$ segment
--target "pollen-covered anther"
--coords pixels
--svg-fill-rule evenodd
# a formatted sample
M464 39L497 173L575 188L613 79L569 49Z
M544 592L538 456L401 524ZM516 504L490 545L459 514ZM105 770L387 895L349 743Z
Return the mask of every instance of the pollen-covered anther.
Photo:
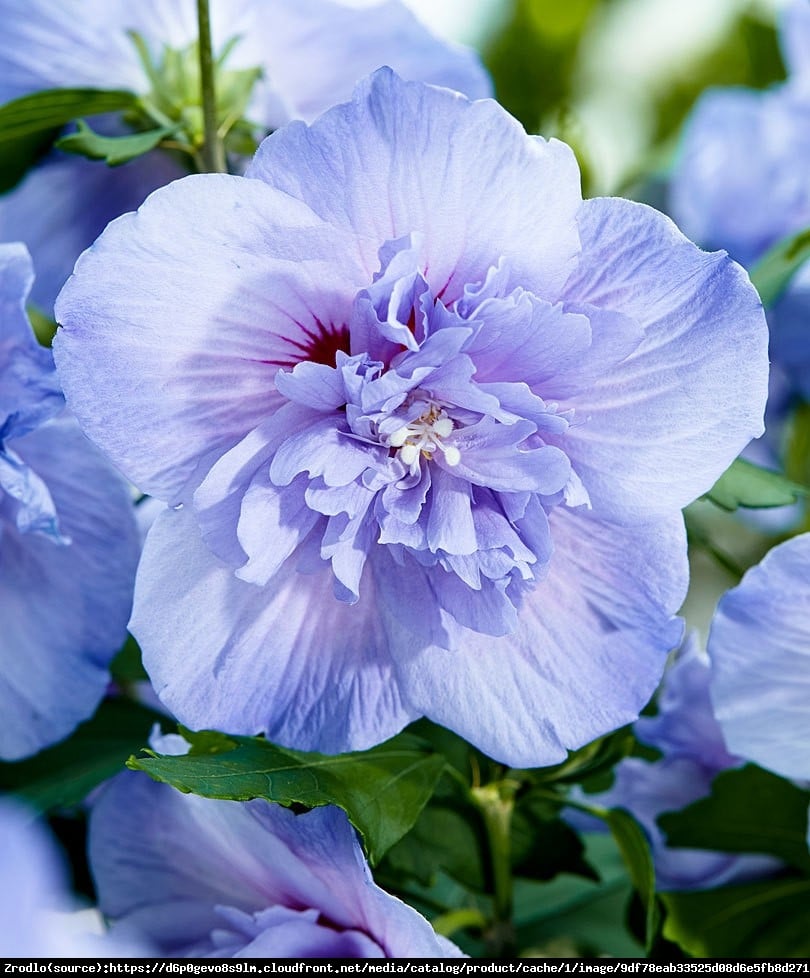
M435 451L441 452L447 465L455 468L460 462L460 452L455 446L443 444L443 440L451 435L455 427L454 422L443 410L432 406L429 411L416 420L396 430L388 439L389 447L398 449L398 457L406 466L413 468L418 466L420 456L430 459Z

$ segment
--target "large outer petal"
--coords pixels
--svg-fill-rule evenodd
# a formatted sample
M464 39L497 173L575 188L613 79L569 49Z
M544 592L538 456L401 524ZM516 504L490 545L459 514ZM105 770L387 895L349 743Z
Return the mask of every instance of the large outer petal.
M723 253L704 253L686 239L669 219L644 205L616 199L597 199L584 202L580 222L584 253L565 290L570 299L613 309L634 318L645 330L637 350L616 366L613 362L584 389L563 401L563 407L575 407L575 421L561 443L589 492L595 513L627 523L653 519L681 508L710 487L751 438L761 434L768 382L767 329L761 304L744 271Z
M203 941L214 927L223 927L223 918L214 911L217 905L257 913L273 906L319 910L327 927L363 931L390 956L441 956L448 951L423 918L400 901L384 893L374 883L346 815L335 807L319 808L301 816L262 800L243 803L213 800L182 794L141 775L123 774L109 783L94 806L90 831L90 860L99 891L101 909L108 915L140 927L163 950L184 951ZM308 957L308 947L299 945L297 955Z
M140 548L128 488L96 449L83 436L72 418L62 417L11 443L15 451L45 480L56 505L62 532L73 540L69 546L58 546L40 534L19 534L7 525L2 535L0 569L0 693L3 721L0 731L0 755L8 760L26 756L64 737L93 712L109 681L108 663L123 641L131 603L133 578Z
M351 606L338 602L332 595L332 575L327 565L311 576L296 573L294 555L265 588L243 582L209 552L200 539L193 517L183 511L167 511L158 518L148 536L139 572L131 628L143 648L145 666L162 701L189 728L215 727L237 735L265 732L270 740L295 748L333 753L369 747L390 737L418 715L402 703L370 581L362 581L360 602Z
M519 612L519 626L513 635L498 639L465 630L454 652L435 646L415 649L408 633L394 624L390 628L403 693L424 715L456 731L496 759L514 766L543 766L561 761L570 750L637 718L661 678L667 654L680 640L682 624L672 617L683 599L688 579L683 523L679 515L633 529L615 526L557 508L550 517L555 548L547 578L526 596Z
M187 497L213 463L279 406L273 380L279 367L300 360L304 326L317 331L316 321L345 323L353 295L365 280L352 261L345 235L325 225L308 207L257 181L221 175L188 177L154 193L136 214L125 215L111 224L91 249L83 255L57 303L57 317L62 325L53 345L65 394L85 429L144 492L169 500Z
M788 778L810 780L810 580L810 534L804 534L774 548L761 562L746 573L740 585L725 594L718 605L708 643L712 672L710 692L717 716L730 751Z
M580 201L579 174L574 156L566 144L527 137L521 126L492 100L471 102L450 92L403 81L388 69L381 69L358 86L351 102L328 111L310 127L295 122L264 140L247 173L302 199L329 222L355 232L369 275L378 269L378 250L383 243L417 231L425 234L426 276L434 291L447 303L460 297L465 284L484 280L488 268L503 256L517 283L544 297L556 299L579 250L576 216Z

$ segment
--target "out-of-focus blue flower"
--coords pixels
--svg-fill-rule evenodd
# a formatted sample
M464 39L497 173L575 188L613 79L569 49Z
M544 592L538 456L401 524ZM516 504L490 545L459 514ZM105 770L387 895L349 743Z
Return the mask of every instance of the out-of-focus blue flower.
M713 621L708 644L712 672L711 693L717 717L729 747L738 754L790 779L810 780L810 578L810 534L802 534L772 549L760 563L748 571L739 585L721 598Z
M124 639L139 548L128 488L97 449L86 440L74 418L67 413L56 379L51 352L38 345L23 309L33 276L30 259L23 245L0 245L0 622L0 758L20 759L62 738L93 712L109 681L108 663Z
M708 247L724 248L748 267L779 240L810 225L810 1L796 0L784 13L780 36L789 75L787 82L765 91L737 88L713 89L701 96L687 124L672 181L671 206L674 217L687 234ZM770 313L772 360L787 374L795 391L810 400L810 263L797 274L787 292Z
M358 78L387 63L405 77L453 88L475 98L491 94L491 83L474 52L438 39L398 0L387 0L358 10L330 0L213 0L211 14L215 53L234 42L224 64L228 70L262 69L246 110L247 118L266 133L293 119L312 120L325 109L349 97ZM145 43L154 64L159 67L165 47L179 52L193 43L198 35L194 0L33 0L22 5L18 0L0 0L0 103L39 90L55 87L123 88L147 96L153 86L130 32L135 32ZM0 200L0 240L24 240L33 256L38 275L32 298L47 312L79 255L115 216L136 208L150 192L187 172L179 159L158 150L116 169L55 151L18 188Z
M579 800L609 808L623 808L630 812L643 827L651 843L656 873L657 888L661 890L703 889L759 877L774 872L781 864L769 857L667 847L665 835L655 821L662 813L677 811L709 794L716 774L743 761L728 753L709 698L709 667L707 657L700 652L694 637L690 636L667 672L659 697L657 716L639 718L634 729L639 740L659 750L663 756L654 762L632 757L624 759L616 768L614 783L609 790L598 795L578 795ZM570 820L582 827L585 823L580 815L569 815Z
M102 911L113 922L141 935L162 954L173 956L260 957L456 957L461 953L452 943L436 935L423 916L376 886L346 814L334 807L319 808L302 815L260 799L244 803L207 799L182 793L139 774L124 773L106 785L94 805L91 818L89 853Z
M192 176L154 194L138 213L113 223L81 260L58 302L57 360L70 402L91 434L143 490L172 504L150 531L140 571L132 626L158 693L183 724L266 735L288 745L331 752L370 746L424 713L498 758L520 766L554 763L574 747L635 718L659 681L667 651L682 637L677 618L687 574L681 507L710 486L748 439L760 431L767 377L765 324L760 305L742 270L724 255L701 252L652 209L616 199L581 200L577 166L567 145L528 136L494 101L476 102L381 71L360 86L352 102L326 113L310 127L295 122L265 140L246 177Z
M7 800L0 800L0 878L3 882L0 892L0 953L5 959L23 957L94 957L127 956L146 952L144 945L140 947L131 938L115 939L89 932L79 917L72 913L75 908L69 896L65 867L55 845L44 828L35 821L32 814Z

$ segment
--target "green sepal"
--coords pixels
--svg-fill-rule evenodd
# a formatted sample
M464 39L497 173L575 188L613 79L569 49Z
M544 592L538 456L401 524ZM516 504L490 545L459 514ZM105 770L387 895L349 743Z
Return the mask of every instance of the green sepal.
M166 138L173 134L179 126L158 128L149 131L111 137L98 134L82 119L77 119L78 131L65 135L56 141L55 146L62 151L83 156L89 159L105 161L109 166L118 166L143 155L155 148Z
M181 791L218 799L247 800L260 797L287 806L298 804L310 808L333 804L343 809L362 837L369 860L373 864L412 827L433 792L444 767L444 758L426 749L422 741L404 733L371 750L331 756L282 748L258 737L228 736L209 731L198 733L182 731L192 748L187 755L165 756L149 751L146 756L129 758L128 767L148 773L155 780L170 784Z

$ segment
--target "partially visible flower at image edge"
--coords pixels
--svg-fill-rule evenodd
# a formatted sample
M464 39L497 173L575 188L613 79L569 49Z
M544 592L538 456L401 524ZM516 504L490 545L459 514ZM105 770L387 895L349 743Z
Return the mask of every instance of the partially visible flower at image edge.
M66 407L56 376L51 352L38 344L24 310L33 279L31 260L22 244L0 245L0 622L0 759L17 760L58 741L94 712L110 681L109 663L125 639L140 548L129 487L97 448L89 442Z
M664 813L677 811L710 794L714 778L721 772L744 763L744 758L732 755L727 749L709 698L710 661L699 647L695 636L690 634L667 670L657 700L657 715L640 717L633 728L640 742L659 751L662 757L652 760L636 757L625 758L615 768L613 785L598 795L575 791L575 800L607 808L620 808L630 812L643 828L649 839L655 867L657 889L663 891L706 889L770 876L785 867L778 859L762 855L670 847L665 834L657 824L657 818ZM569 808L566 819L579 828L605 830L604 822Z
M266 736L290 747L336 752L379 743L422 714L452 729L497 759L519 766L543 765L639 715L683 631L677 613L688 581L682 507L710 487L747 441L761 431L767 380L767 334L760 302L743 271L723 253L702 253L657 211L619 199L581 200L577 165L567 145L530 136L498 105L400 79L384 68L359 85L352 101L327 112L310 126L293 122L264 141L245 177L206 175L187 178L153 194L139 211L114 222L80 260L58 301L55 355L69 402L90 434L141 489L171 504L149 533L138 577L132 626L157 693L183 724Z
M211 799L185 794L138 773L124 772L106 784L92 802L89 836L89 858L102 912L113 924L111 937L123 929L168 956L262 957L457 957L462 954L452 942L438 935L418 912L376 886L348 817L332 805L300 814L262 799L245 802ZM152 738L152 746L163 753L179 753L188 748L178 736Z
M772 549L761 562L748 570L739 585L723 594L714 617L707 646L711 662L710 693L717 718L731 750L786 778L810 782L810 711L807 706L810 692L810 534L804 532Z

